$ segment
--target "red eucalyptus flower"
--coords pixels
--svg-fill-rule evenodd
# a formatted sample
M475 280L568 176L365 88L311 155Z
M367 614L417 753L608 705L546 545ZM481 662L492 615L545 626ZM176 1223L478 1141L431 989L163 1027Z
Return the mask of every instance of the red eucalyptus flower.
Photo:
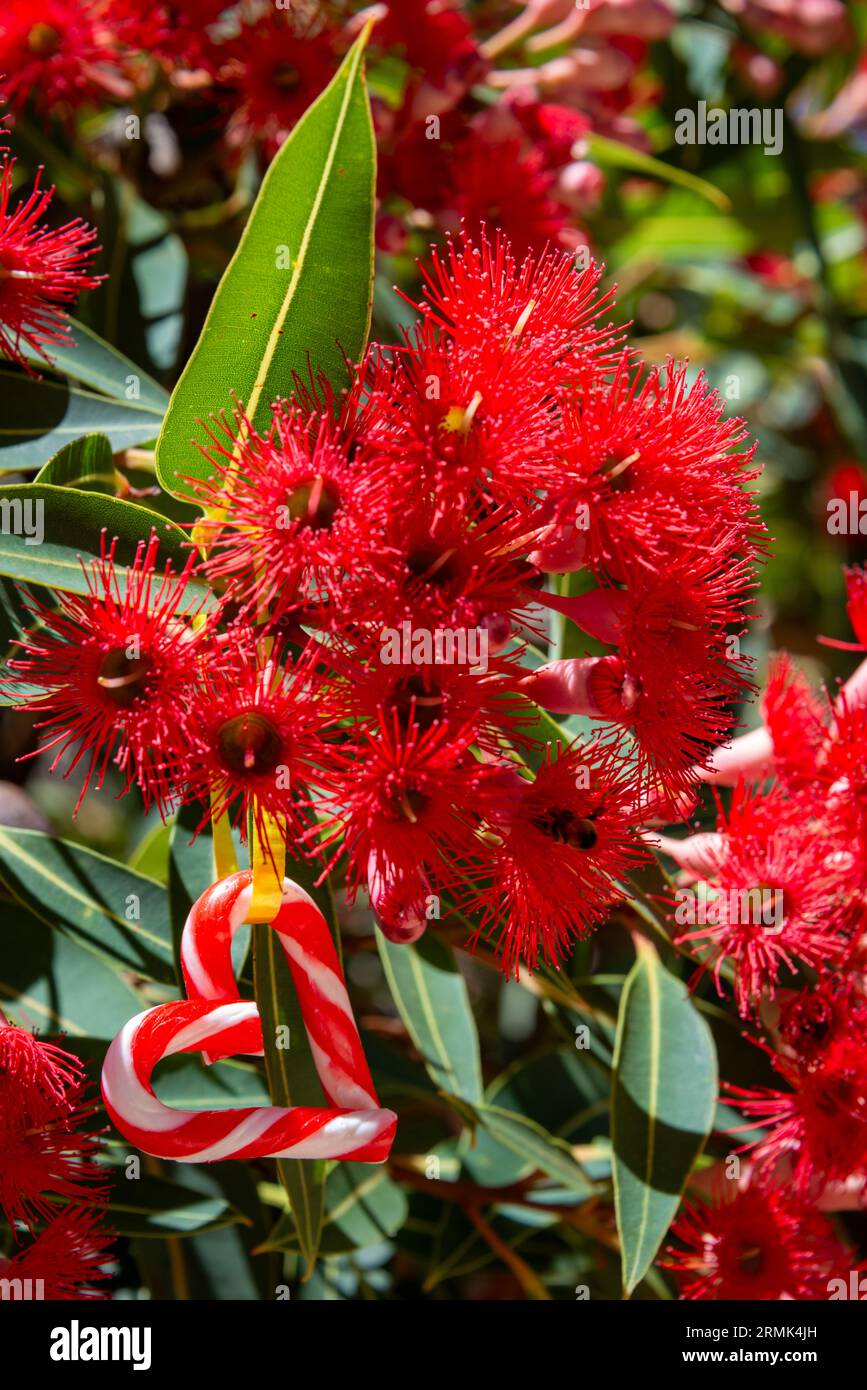
M316 668L321 654L314 642L293 660L287 649L261 641L253 629L236 625L214 643L207 662L202 664L194 696L178 722L173 747L179 784L184 786L185 799L209 804L214 820L228 813L246 837L250 810L256 814L258 834L264 839L264 815L270 815L280 823L286 836L299 834L304 828L302 810L328 762L328 729L334 717L334 698L327 692L321 671Z
M428 321L408 334L405 344L389 358L373 350L368 361L371 406L375 413L361 455L369 470L400 480L409 492L434 493L444 490L457 500L483 488L495 501L527 512L535 509L534 484L549 473L554 463L548 445L550 418L543 391L533 392L526 380L520 390L511 376L511 353L506 340L483 354L453 343Z
M397 627L406 618L416 627L483 628L491 651L502 646L520 621L528 621L527 606L537 598L538 574L522 557L527 547L527 523L509 509L486 506L481 499L468 503L446 490L434 496L409 499L407 506L388 512L380 547L369 556L369 565L361 574L357 567L348 585L357 595L358 621L375 613L380 627Z
M92 1300L109 1298L109 1292L99 1287L110 1276L106 1268L114 1237L103 1225L101 1211L89 1207L69 1206L58 1211L27 1247L20 1250L10 1259L0 1258L0 1281L31 1280L39 1291L39 1296L47 1300ZM0 1298L5 1297L0 1287Z
M279 405L273 412L271 428L262 437L240 410L233 429L224 419L220 422L224 439L209 431L215 449L206 455L217 471L209 483L191 483L199 500L216 519L208 538L209 557L203 569L221 587L230 585L233 605L278 619L293 610L328 601L331 587L369 551L382 527L386 500L383 487L352 462L354 443L345 418L336 424L328 398L319 412L306 412L296 405Z
M820 756L827 739L827 710L813 693L804 675L796 670L787 656L780 656L771 662L762 701L763 720L773 743L774 772L789 789L811 785L816 778Z
M669 1234L680 1244L667 1246L661 1265L673 1271L682 1299L747 1301L828 1299L831 1279L848 1278L853 1256L837 1237L828 1219L791 1191L751 1175L744 1183L722 1185L711 1203L685 1203Z
M464 225L473 235L489 224L498 225L516 251L540 254L563 238L570 220L569 208L556 197L556 178L547 168L543 153L537 150L523 150L521 141L509 139L495 142L471 129L456 149L449 210L456 225Z
M29 353L50 361L46 347L70 342L63 306L70 304L81 291L95 288L104 278L90 274L87 267L99 248L93 245L97 233L78 218L55 230L39 224L53 197L54 188L40 191L38 174L33 192L10 212L14 161L4 158L0 164L0 353L26 367L25 356Z
M601 269L594 263L584 268L567 255L550 251L537 257L512 254L507 237L496 234L491 240L486 233L449 240L445 251L433 250L430 268L422 267L424 298L414 306L462 352L485 363L486 370L514 395L517 403L549 398L553 389L571 381L579 365L586 370L611 366L617 358L621 336L602 317L613 309L612 293L600 294Z
M535 513L539 486L554 482L563 472L556 453L556 417L552 411L552 393L574 375L574 362L585 359L601 365L612 352L613 330L599 322L609 299L598 294L599 270L579 270L568 257L549 254L516 262L504 239L451 242L446 255L435 254L420 309L424 322L408 336L395 361L373 353L369 365L371 403L376 409L364 454L370 466L396 471L417 487L419 482L434 492L444 484L452 493L478 490L524 515Z
M560 465L557 482L546 503L552 544L564 530L572 529L574 554L571 563L555 549L551 568L577 568L580 564L620 581L622 547L641 553L662 572L690 546L694 555L709 546L718 554L724 548L734 557L756 557L766 540L752 494L743 488L758 476L752 466L753 448L741 448L747 438L743 420L725 415L725 404L700 375L691 386L686 365L669 364L645 374L633 372L631 354L624 352L610 381L581 361L579 365L579 391L569 394L562 403L562 429L556 445Z
M229 7L223 0L162 0L145 8L135 0L107 0L102 12L113 38L134 52L157 58L172 68L189 69L201 66L211 70L216 66L218 50L210 41L207 31Z
M844 961L852 919L838 866L828 860L828 846L811 826L792 824L759 835L727 837L713 877L715 893L708 908L707 921L680 933L679 942L710 949L705 961L722 993L721 972L724 963L733 964L735 993L739 1010L744 1016L757 1010L764 992L773 997L783 971L795 972L803 965L820 972Z
M168 564L159 571L157 534L139 545L133 566L126 571L115 565L116 539L85 572L88 594L57 593L57 608L35 601L29 608L39 623L18 644L24 654L9 661L11 691L24 682L41 691L18 707L45 716L36 726L46 730L40 751L55 750L52 771L74 749L65 777L86 759L85 776L76 811L93 780L100 790L110 763L114 763L126 778L126 790L136 781L147 806L152 800L164 814L173 798L170 758L176 724L190 698L199 663L214 622L201 614L201 599L189 592L193 559L179 575Z
M108 68L114 57L101 27L101 0L77 0L73 5L64 0L5 0L0 16L0 93L17 107L34 95L43 109L76 107L84 102L104 96Z
M727 1088L735 1105L749 1118L749 1129L758 1125L769 1128L768 1135L749 1145L754 1163L769 1170L784 1159L790 1166L796 1190L814 1196L820 1184L854 1179L867 1189L867 1003L847 992L845 984L836 1000L829 990L819 996L820 1016L808 1022L804 1016L807 1006L803 995L799 1001L800 1018L784 1012L780 1032L786 1051L769 1055L773 1066L790 1090ZM827 1018L828 1007L836 1009L836 1017Z
M462 12L460 0L393 0L384 7L386 11L373 32L373 42L379 47L397 49L411 66L423 70L427 81L435 85L443 85L449 77L475 80L483 76L484 64L474 39L470 19Z
M99 1202L105 1197L107 1171L95 1161L100 1147L95 1135L80 1131L79 1126L93 1117L95 1105L88 1095L84 1068L76 1058L12 1025L0 1027L0 1209L10 1224L21 1222L32 1231L37 1220L49 1220L56 1210L50 1198L58 1196L73 1202Z
M487 790L489 769L472 757L470 731L454 734L441 722L422 730L417 723L403 728L395 710L381 713L378 728L359 730L358 739L336 754L333 761L334 809L323 821L323 850L343 836L343 848L349 855L349 885L376 878L379 904L396 895L396 885L412 882L416 869L423 868L427 886L454 883L460 859L473 855L480 819L491 799Z
M844 650L860 652L867 650L867 567L863 566L844 567L844 575L847 595L846 612L857 639L855 643L820 636L819 641L824 645Z
M270 153L274 153L306 109L330 81L338 64L337 34L329 22L304 22L283 11L267 12L255 24L242 26L236 37L221 46L220 82L234 98L235 108L232 114L229 135L233 142L246 144L255 139L261 139Z
M83 1068L79 1059L20 1027L5 1024L0 1027L0 1116L10 1117L16 1109L25 1115L27 1122L37 1124L47 1123L73 1106L84 1080Z
M521 747L529 741L527 730L533 719L533 711L517 690L519 668L515 655L496 655L491 641L485 648L486 629L436 629L424 625L424 616L417 627L407 619L398 630L377 625L371 632L355 632L355 643L340 642L329 655L344 684L343 701L346 712L361 723L395 715L402 730L415 724L423 731L438 723L447 727L452 737L460 738L469 727L481 749L498 749L504 738Z
M628 807L631 793L628 775L614 745L600 742L549 748L533 781L519 782L506 794L491 827L481 883L464 888L460 906L469 915L480 914L476 937L495 938L506 972L515 974L522 960L532 969L542 960L557 965L576 940L584 938L604 917L607 909L622 896L619 881L644 854L630 823Z

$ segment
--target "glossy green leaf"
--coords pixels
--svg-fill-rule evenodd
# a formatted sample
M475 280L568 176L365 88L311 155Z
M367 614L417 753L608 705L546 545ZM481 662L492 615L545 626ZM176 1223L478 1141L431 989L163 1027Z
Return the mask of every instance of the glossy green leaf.
M392 1238L405 1222L408 1209L408 1200L402 1188L390 1177L386 1168L367 1164L339 1163L329 1172L325 1192L326 1209L320 1244L320 1254L329 1255L348 1253ZM261 1249L291 1251L299 1248L293 1217L288 1213L279 1219Z
M30 378L10 370L0 370L0 390L4 403L0 435L0 471L20 472L41 469L62 447L83 435L98 432L108 436L114 453L155 439L161 426L162 412L142 403L113 399L93 393L63 381Z
M172 941L166 891L159 883L84 847L34 831L0 826L0 880L12 894L47 925L73 937L111 961L152 980L175 985Z
M406 1028L428 1071L438 1088L475 1105L483 1099L478 1033L466 985L453 952L429 931L415 945L393 945L377 929L377 944L392 997Z
M87 434L64 446L39 472L33 482L39 484L50 484L88 491L104 492L109 495L114 495L117 475L114 467L111 442L104 434Z
M290 970L275 932L267 924L253 929L255 991L261 1019L268 1085L272 1103L278 1106L304 1105L322 1107L326 1103L314 1064ZM291 1205L299 1248L305 1260L308 1275L312 1272L319 1252L324 1206L325 1165L323 1161L277 1159L277 1170ZM278 1028L288 1028L289 1046L278 1046Z
M621 1243L624 1290L629 1294L636 1288L651 1264L677 1210L685 1183L702 1149L713 1119L718 1087L716 1054L710 1029L691 1002L686 986L663 968L653 947L641 940L638 957L624 987L619 1012L612 1096L612 1133L616 1214Z
M162 416L168 404L169 394L160 384L123 354L100 337L91 328L71 318L68 323L71 341L70 345L53 345L51 351L52 371L78 382L103 396L141 406ZM30 358L40 371L46 370L41 358Z
M37 620L29 610L28 604L35 598L51 607L51 594L38 585L26 590L11 580L0 576L0 659L5 663L15 653L11 645L20 638L26 630L37 625ZM38 688L23 682L14 690L5 687L0 693L0 706L18 704L30 696L41 693Z
M202 820L204 808L197 803L181 807L170 834L168 888L172 930L176 957L179 961L181 936L189 911L196 900L216 880L210 822L204 826L199 834L195 833Z
M109 1201L108 1218L113 1229L122 1236L159 1238L190 1235L232 1224L241 1220L241 1216L222 1196L211 1196L174 1182L143 1175L137 1178L127 1178L122 1167L117 1173Z
M239 1058L226 1059L208 1066L203 1063L199 1054L169 1058L162 1062L154 1081L155 1092L164 1103L178 1109L227 1109L269 1105L268 1089L258 1068L248 1061Z
M606 136L591 133L588 137L590 155L599 165L623 169L653 177L689 190L725 212L731 210L731 201L725 193L707 181L675 165L649 155L642 151Z
M596 1134L608 1132L607 1101L611 1080L604 1068L593 1063L587 1053L572 1046L540 1051L530 1056L523 1055L487 1087L485 1100L488 1105L534 1122L549 1134L573 1143L586 1142ZM475 1132L472 1144L465 1144L462 1156L465 1171L478 1183L488 1186L507 1185L529 1175L531 1169L539 1166L531 1144L523 1141L507 1145L495 1136L496 1116L492 1127L479 1112L482 1123ZM601 1111L590 1124L579 1124L575 1119L588 1108L600 1107Z
M174 828L174 824L155 821L146 832L129 858L129 867L133 870L165 885L168 877L171 838Z
M254 425L266 424L272 400L291 391L293 370L306 377L308 364L325 372L338 389L346 383L345 357L356 361L363 352L371 318L375 147L363 71L364 34L351 49L331 83L302 117L269 167L238 248L220 284L197 345L172 396L157 448L158 475L167 491L184 491L183 474L205 477L213 470L190 444L200 418L231 404L230 390L242 400Z
M199 1195L200 1200L227 1205L234 1224L219 1224L189 1233L181 1242L148 1238L132 1240L133 1257L154 1298L222 1302L248 1301L274 1297L277 1273L269 1259L252 1260L250 1250L264 1235L254 1184L244 1164L223 1163L210 1165L184 1165L174 1170L172 1182Z
M81 562L100 557L103 529L107 539L118 538L115 556L118 565L132 564L139 543L155 531L160 540L159 557L163 562L170 559L178 570L185 566L189 553L189 539L181 529L159 515L133 503L78 489L33 483L0 487L0 573L22 583L33 583L77 593L89 592ZM192 587L200 593L206 592L194 581Z
M52 930L20 904L4 904L0 919L0 1004L13 1021L22 1026L110 1040L130 1018L144 1007L140 998L124 980L98 956L70 938Z
M593 1186L573 1157L568 1144L547 1132L542 1126L524 1116L497 1106L482 1104L474 1107L481 1122L498 1142L528 1162L531 1166L557 1181L570 1190L589 1196Z
M165 1104L178 1109L230 1109L267 1105L269 1099L260 1066L250 1060L239 1058L227 1058L208 1066L203 1063L199 1053L185 1053L162 1059L155 1073L152 1082L156 1094ZM91 1075L96 1074L103 1064L108 1045L107 1040L83 1036L77 1036L68 1040L66 1046L90 1067Z

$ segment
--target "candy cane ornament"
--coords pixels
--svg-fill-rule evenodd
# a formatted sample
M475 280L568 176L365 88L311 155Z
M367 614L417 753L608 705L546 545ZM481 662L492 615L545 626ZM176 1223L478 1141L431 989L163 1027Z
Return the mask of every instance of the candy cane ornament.
M244 870L210 887L191 908L182 937L181 958L188 1000L154 1007L132 1018L111 1043L102 1072L102 1094L111 1120L122 1134L146 1154L183 1163L267 1157L383 1162L389 1154L396 1127L395 1113L379 1108L330 931L314 901L294 882L285 878L281 906L271 926L277 932L291 971L316 1069L329 1107L262 1107L212 1111L179 1110L165 1105L155 1095L149 1079L159 1060L179 1052L201 1052L208 1062L239 1054L261 1055L264 1047L257 1005L240 998L231 963L232 936L246 918L252 893L252 874Z

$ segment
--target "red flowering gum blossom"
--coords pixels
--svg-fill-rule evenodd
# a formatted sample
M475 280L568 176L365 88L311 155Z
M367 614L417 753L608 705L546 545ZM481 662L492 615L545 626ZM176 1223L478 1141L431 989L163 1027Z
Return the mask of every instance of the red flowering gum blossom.
M828 847L810 825L782 826L777 833L727 837L712 876L715 890L703 922L679 933L678 944L710 948L703 968L710 968L722 993L721 970L725 962L734 966L735 992L739 1010L743 1016L756 1012L764 992L773 997L781 973L804 966L820 971L842 962L846 953L851 911L842 892L839 867L828 859Z
M533 781L514 782L508 804L491 824L480 882L463 888L460 906L469 914L480 914L478 937L494 938L507 972L516 974L521 959L533 968L543 959L556 966L577 939L583 938L621 896L618 882L645 854L631 823L629 808L631 790L628 776L614 746L598 741L550 749Z
M779 1027L780 1053L769 1053L773 1067L790 1088L786 1090L727 1088L733 1102L749 1119L749 1129L759 1124L768 1128L768 1134L750 1146L754 1163L768 1172L782 1160L787 1164L796 1190L813 1196L823 1183L851 1183L863 1193L867 1188L867 1002L848 985L825 984L811 994L805 991L784 1006Z
M39 174L33 192L10 212L14 161L4 158L0 164L0 353L27 368L26 355L35 355L49 363L48 346L70 342L63 309L82 291L95 288L104 277L92 275L87 267L99 248L93 244L97 233L77 218L57 229L39 225L53 198L53 189L39 190Z
M844 567L847 600L846 611L857 641L853 643L825 637L817 639L824 645L848 651L867 651L867 569L863 566Z
M291 129L331 79L338 65L338 33L330 22L304 24L298 17L282 11L266 12L252 24L243 24L236 37L220 46L218 72L221 87L231 93L234 104L228 132L229 143L247 145L253 140L263 140L268 153L273 155Z
M0 16L0 94L18 107L33 95L42 109L72 108L105 95L105 83L111 81L111 68L114 55L101 21L101 0L78 0L73 4L63 0L5 0Z
M49 1300L92 1300L109 1298L109 1292L99 1286L110 1277L106 1267L114 1237L102 1224L100 1210L88 1207L68 1206L57 1213L28 1246L8 1259L0 1258L0 1280L29 1280L40 1289L40 1297Z
M374 907L388 935L410 940L425 926L428 894L455 890L460 878L459 862L472 857L482 816L496 794L493 768L476 760L471 752L472 732L468 728L456 735L442 722L423 730L416 722L404 725L396 711L381 711L377 726L360 730L357 739L334 755L335 809L323 819L323 850L341 837L348 856L350 891L366 880Z
M0 1027L0 1210L11 1225L20 1222L33 1232L38 1221L50 1219L57 1211L50 1199L51 1193L76 1203L92 1203L105 1199L105 1170L95 1161L99 1143L93 1135L80 1132L78 1126L93 1116L95 1107L87 1092L83 1067L76 1058L12 1025Z
M128 788L136 781L147 806L153 801L164 815L172 799L170 756L177 724L190 697L203 645L210 636L217 611L207 620L201 612L201 600L189 591L193 559L179 575L167 564L162 572L158 568L158 539L154 534L148 543L140 543L133 566L126 570L115 565L116 540L111 542L85 572L88 594L57 593L55 606L34 602L30 610L39 623L17 643L23 654L10 660L6 684L14 696L22 684L36 688L19 707L44 716L36 726L46 731L39 751L55 751L52 770L71 753L67 776L84 760L85 776L76 811L92 780L99 789L112 762L122 771Z
M345 415L335 422L327 400L321 414L308 412L297 405L280 405L274 410L269 431L261 436L240 409L232 426L223 419L221 436L209 430L213 448L204 454L216 472L208 482L189 481L198 501L217 519L205 530L209 555L203 569L218 586L231 585L233 604L250 615L268 612L274 622L294 610L328 601L335 583L377 544L383 525L387 500L384 479L376 479L352 461L355 447L350 420Z
M597 574L621 582L624 550L662 573L686 551L706 566L709 552L718 567L730 573L737 560L752 562L764 552L765 536L753 494L745 486L757 476L744 422L725 413L725 403L701 375L691 383L687 365L672 363L645 371L636 368L631 351L623 350L615 361L613 374L601 374L585 356L573 359L573 380L580 390L564 393L560 403L559 432L554 447L558 461L557 481L549 488L543 510L548 526L534 560L548 570L573 569L583 563Z
M312 784L321 778L327 782L328 733L336 712L320 669L318 644L312 643L292 661L277 643L268 653L258 643L253 629L235 626L216 639L207 662L201 664L190 704L178 720L171 743L178 785L183 786L185 799L211 804L202 821L229 814L246 838L250 810L255 810L260 841L268 843L264 818L271 815L279 824L285 837L300 835L305 827L304 808L309 802Z
M710 1203L686 1203L670 1231L672 1244L667 1247L659 1265L673 1272L683 1300L765 1301L782 1299L827 1300L834 1279L847 1280L854 1256L837 1237L828 1219L788 1189L751 1174L739 1184L721 1183Z
M466 84L483 78L485 66L475 42L470 21L459 5L451 0L431 5L428 0L393 0L387 4L374 7L383 14L374 30L372 42L378 47L397 48L411 66L423 70L427 81L441 88L457 82L461 94Z

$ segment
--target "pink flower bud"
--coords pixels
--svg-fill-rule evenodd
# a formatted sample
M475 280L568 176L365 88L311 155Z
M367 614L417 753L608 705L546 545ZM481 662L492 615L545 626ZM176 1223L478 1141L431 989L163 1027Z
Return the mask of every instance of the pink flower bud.
M541 666L523 680L522 685L525 694L549 712L560 714L583 714L600 718L602 713L591 691L591 682L594 670L602 663L603 658L571 658L552 661Z
M721 857L725 846L725 836L715 832L704 832L680 840L654 833L648 833L645 837L648 844L659 852L666 854L680 866L691 879L711 879L717 874Z
M398 874L389 866L378 866L376 855L372 853L368 861L368 888L371 905L383 934L394 944L411 944L422 936L427 926L425 899L430 892L430 884L424 872L420 869L413 875Z
M619 640L621 617L625 603L625 595L617 590L595 589L579 596L563 597L545 593L539 594L539 602L550 609L565 615L585 632L607 645L617 645Z
M578 160L567 164L560 172L557 186L557 190L562 200L578 214L590 213L598 207L603 195L606 182L604 174L596 165L586 160Z
M739 737L714 750L710 768L696 768L696 775L702 780L715 785L733 786L742 780L758 780L770 770L773 762L774 748L770 733L763 727Z
M409 240L406 226L403 220L395 215L386 213L377 216L375 237L377 248L389 255L399 255L405 252Z
M537 548L528 556L529 562L545 572L562 574L574 572L582 568L586 549L586 532L569 522L557 522L553 522L541 531Z
M584 33L611 35L628 35L650 41L661 39L669 33L677 17L663 0L604 0L591 9L583 29Z

